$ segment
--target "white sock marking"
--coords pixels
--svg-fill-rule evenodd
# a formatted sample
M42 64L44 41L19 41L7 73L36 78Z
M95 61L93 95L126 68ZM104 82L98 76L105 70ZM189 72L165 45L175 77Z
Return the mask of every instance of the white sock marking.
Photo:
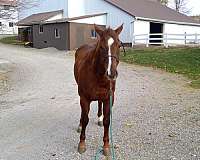
M102 122L103 120L103 116L102 114L99 118L98 116L98 122Z
M110 77L111 73L112 59L111 57L112 53L111 55L111 47L114 42L113 38L111 36L108 40L108 45L109 49L108 53L109 57L107 58L109 58L108 67L108 74Z

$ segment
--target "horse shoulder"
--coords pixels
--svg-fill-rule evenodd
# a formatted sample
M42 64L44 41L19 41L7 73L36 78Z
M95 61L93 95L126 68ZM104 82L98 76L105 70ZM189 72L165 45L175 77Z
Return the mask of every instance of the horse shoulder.
M82 77L86 78L88 78L84 76L89 73L88 72L88 71L90 67L89 65L92 64L88 61L90 61L90 56L88 56L92 54L94 49L95 49L95 47L91 45L84 45L82 46L76 51L75 56L75 63L74 68L75 78L78 84L79 84L80 79L84 78Z

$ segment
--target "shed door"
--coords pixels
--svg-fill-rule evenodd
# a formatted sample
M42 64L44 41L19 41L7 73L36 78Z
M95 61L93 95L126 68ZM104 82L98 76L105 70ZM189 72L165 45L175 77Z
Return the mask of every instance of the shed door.
M156 23L150 22L150 34L163 34L163 24L161 23ZM149 35L151 36L149 37L154 39L153 40L150 40L150 43L156 43L154 44L159 43L157 44L164 42L161 40L159 38L162 38L164 36L160 35ZM158 41L157 39L156 41L154 38L157 38L158 38Z

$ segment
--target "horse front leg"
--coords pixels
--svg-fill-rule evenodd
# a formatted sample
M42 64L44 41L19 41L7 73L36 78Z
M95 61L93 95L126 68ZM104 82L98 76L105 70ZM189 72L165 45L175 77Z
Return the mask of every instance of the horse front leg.
M86 150L85 140L86 138L85 133L87 125L89 121L89 117L88 116L90 108L90 100L89 102L86 98L82 97L80 99L81 111L81 115L80 124L82 128L81 131L80 137L80 141L78 147L78 152L81 154L85 152Z
M112 94L112 103L110 103L110 99L105 101L104 100L103 107L103 113L104 117L103 121L104 129L104 135L103 139L104 143L103 150L104 155L107 156L110 154L109 136L109 131L110 121L110 107L111 107L111 109L112 109L114 103L114 91ZM113 105L111 106L110 105L111 105Z
M102 101L98 101L98 115L97 113L98 119L98 126L102 127L103 125L103 118L102 107L102 103L103 105Z
M103 142L104 140L103 152L105 156L108 156L110 153L109 137L109 133L110 117L110 111L109 100L108 100L104 102L103 111L104 118L103 119L104 133Z

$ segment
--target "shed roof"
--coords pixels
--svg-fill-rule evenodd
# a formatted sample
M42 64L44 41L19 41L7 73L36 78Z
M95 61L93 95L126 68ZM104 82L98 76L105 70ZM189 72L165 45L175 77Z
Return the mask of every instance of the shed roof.
M33 23L42 22L47 20L61 13L63 13L63 10L56 10L58 11L45 12L41 13L33 14L21 20L16 24L20 26L27 25L31 25Z
M82 16L75 17L69 18L64 18L52 21L46 22L47 23L58 23L67 22L71 22L76 20L85 19L89 18L96 17L108 14L106 13L98 13L96 14L90 14Z
M139 18L150 19L163 20L173 22L194 23L198 23L194 19L183 14L179 13L172 9L159 3L160 2L145 0L104 0L107 2L117 7L131 15Z
M29 25L38 24L47 24L60 23L71 22L76 20L89 18L94 17L103 16L101 15L105 15L108 13L100 13L96 14L93 14L76 17L68 18L63 18L55 20L49 21L33 21L29 23L25 23L21 24L23 23L18 23L19 26L24 26L25 24L25 26Z

